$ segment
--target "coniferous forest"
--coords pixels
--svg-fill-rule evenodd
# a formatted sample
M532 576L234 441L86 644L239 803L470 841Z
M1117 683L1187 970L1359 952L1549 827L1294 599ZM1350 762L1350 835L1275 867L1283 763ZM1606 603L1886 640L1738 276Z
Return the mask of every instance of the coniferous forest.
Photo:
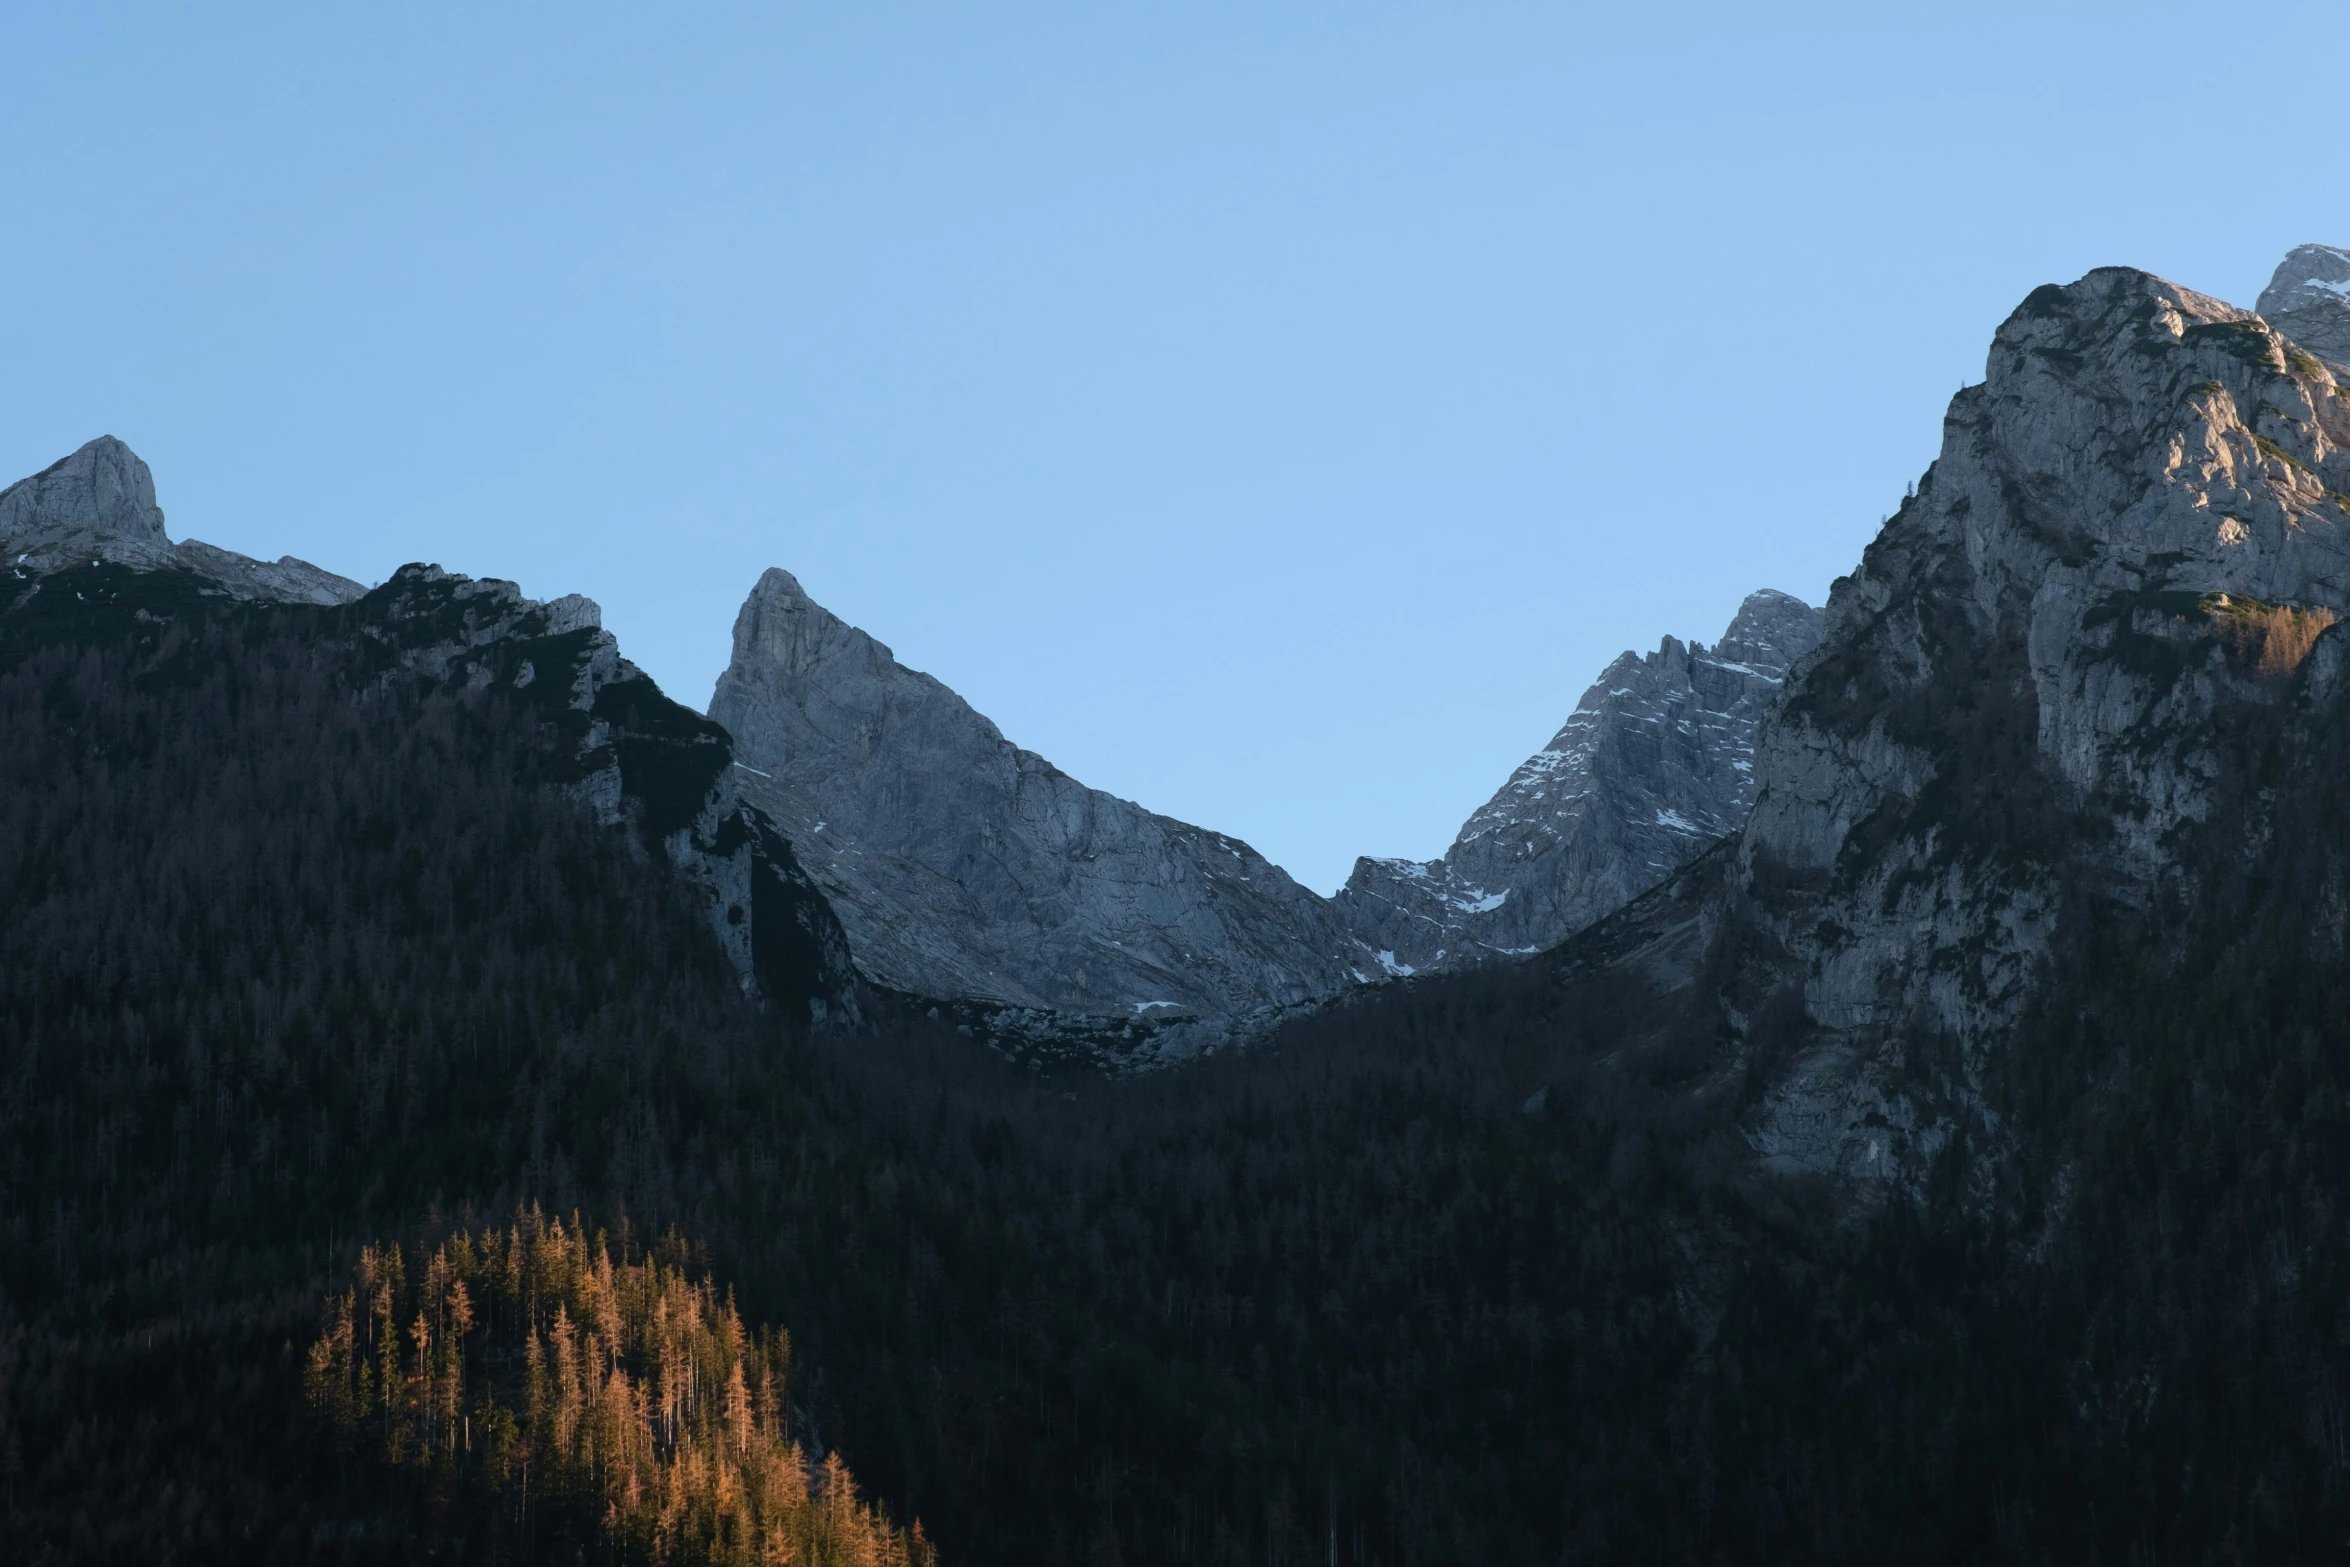
M1377 992L1243 1052L1128 1081L1023 1072L920 1016L818 1031L746 994L678 876L568 793L570 742L512 686L404 678L361 631L368 608L235 604L178 575L96 567L54 574L0 614L0 1506L10 1561L929 1561L962 1564L2284 1560L2333 1557L2350 1530L2349 1066L2333 1046L2350 994L2323 853L2260 853L2223 811L2192 850L2202 881L2149 908L2080 900L2046 990L1983 1089L2022 1154L1988 1165L1955 1138L1918 1194L1856 1211L1825 1183L1757 1173L1713 1024L1588 949ZM2350 721L2249 706L2233 716L2225 788L2266 801L2289 842L2324 849L2344 833ZM1753 1020L1757 1072L1793 1021L1783 997Z

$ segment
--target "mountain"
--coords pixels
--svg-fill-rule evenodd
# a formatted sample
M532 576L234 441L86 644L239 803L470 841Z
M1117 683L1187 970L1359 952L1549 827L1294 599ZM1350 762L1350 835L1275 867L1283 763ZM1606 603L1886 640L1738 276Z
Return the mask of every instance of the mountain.
M712 926L745 985L803 1020L857 1017L856 984L837 921L771 823L737 798L730 740L716 725L669 699L619 652L593 601L575 594L540 604L508 581L467 579L432 566L408 565L375 591L291 557L268 564L200 542L169 540L148 465L109 435L0 492L0 559L11 560L10 627L19 636L109 626L123 614L184 613L192 600L225 599L319 611L307 624L375 681L405 678L427 689L512 690L547 724L566 788L609 826L626 825L640 844L681 870L699 888Z
M120 441L104 435L46 469L0 490L0 545L22 574L49 571L90 558L146 569L182 568L237 597L319 604L346 604L365 593L361 585L289 556L268 564L191 539L176 544L168 539L148 467Z
M817 606L787 572L769 570L744 604L709 713L736 738L744 792L791 835L846 926L859 969L871 982L927 1004L942 1003L999 1044L1077 1037L1108 1047L1099 1062L1171 1060L1377 978L1543 949L1620 906L1741 823L1752 796L1748 758L1756 717L1816 634L1817 613L1784 593L1753 594L1714 650L1667 639L1657 654L1613 664L1563 728L1467 825L1442 862L1362 861L1336 900L1317 898L1243 843L1085 787L1003 735L936 678L900 666L886 647Z
M992 1036L1055 1027L1175 1051L1334 994L1351 983L1340 955L1346 943L1326 903L1238 839L1171 819L1082 784L1006 738L936 678L901 666L885 646L816 605L786 571L768 570L748 597L735 624L732 661L719 679L708 712L735 739L739 786L794 842L840 916L860 971L874 983L928 1001L974 1001Z
M1819 1465L1803 1480L1750 1452L1719 1471L1750 1559L2318 1559L2350 1518L2337 1415L2349 1393L2331 1300L2350 1273L2350 1241L2332 1217L2350 1192L2350 1058L2339 1046L2350 984L2344 832L2350 806L2350 380L2270 320L2131 268L2035 290L1995 333L1984 381L1952 399L1939 457L1828 602L1820 641L1757 726L1755 808L1738 836L1532 965L1527 983L1584 1050L1683 1095L1678 1132L1650 1122L1626 1167L1653 1169L1690 1252L1696 1341L1677 1395L1714 1411L1717 1460L1770 1420ZM1601 1117L1587 1071L1555 1068L1528 1112ZM1802 1234L1804 1203L1818 1204L1797 1270L1768 1281L1769 1233ZM1744 1167L1761 1206L1733 1219L1735 1174ZM1463 1010L1462 980L1408 1005ZM1815 1519L1771 1540L1786 1507Z
M2034 292L1995 335L1985 381L1952 400L1939 459L1830 599L1821 644L1757 734L1757 801L1735 858L1736 903L1775 983L1799 986L1809 1029L1789 1068L1764 1097L1756 1140L1774 1165L1915 1180L1952 1135L1995 1138L1968 1065L2015 1027L2046 972L2069 907L2086 898L2142 907L2186 873L2182 849L2219 820L2238 742L2229 714L2326 699L2341 640L2322 635L2350 605L2350 397L2332 372L2255 314L2124 268ZM1884 1043L1889 1031L1948 1040L1962 1066L1928 1074Z
M2310 352L2339 364L2350 364L2350 251L2331 246L2312 244L2297 247L2284 259L2257 301L2257 311L2272 327Z
M2268 320L2140 272L2112 267L2026 297L1948 412L1938 459L1829 598L1818 638L1755 717L1753 810L1740 828L1554 948L1366 986L1168 1072L1037 1078L869 984L819 1013L785 1003L714 893L701 819L742 767L718 726L662 702L573 611L422 567L343 605L239 595L181 562L26 556L0 586L0 1537L24 1561L894 1561L932 1540L943 1563L2073 1562L2334 1560L2350 1530L2350 1225L2350 630L2350 397L2329 364ZM872 648L820 681L915 680ZM825 940L802 981L857 985Z
M1771 1169L1913 1192L1963 1146L1985 1202L2016 1132L1990 1087L2014 1041L2077 962L2085 936L2187 897L2173 927L2146 939L2132 961L2152 964L2200 926L2196 893L2292 851L2250 770L2337 707L2350 567L2350 392L2332 370L2260 316L2126 268L2035 291L1995 334L1984 381L1952 399L1939 457L1828 601L1819 643L1756 728L1754 810L1733 843L1590 934L1585 959L1688 991L1751 1099L1743 1134Z
M1523 763L1492 799L1469 818L1444 856L1431 862L1361 858L1335 902L1349 934L1387 974L1404 974L1543 950L1626 904L1742 825L1753 800L1752 753L1756 721L1777 695L1787 670L1819 640L1819 613L1790 595L1766 590L1749 595L1714 648L1666 637L1655 654L1626 653L1609 666L1547 746Z
M534 605L507 585L411 566L376 591L314 603L308 573L266 579L161 538L145 465L108 441L5 493L10 569L0 572L0 1527L10 1562L576 1560L657 1532L672 1544L777 1527L805 1550L919 1562L920 1543L876 1523L851 1482L789 1415L788 1357L773 1322L719 1314L706 1260L672 1246L655 1267L643 1243L739 1179L739 1158L801 1109L779 1065L815 1017L853 1018L837 928L772 831L709 785L728 769L724 735L627 667L584 599ZM670 1277L673 1299L642 1331L701 1331L700 1436L679 1426L674 1353L607 1330L615 1254L622 1278ZM515 1260L573 1259L519 1289L496 1282L447 1221L514 1213ZM363 1302L337 1339L319 1304L356 1286ZM671 1405L612 1381L603 1346ZM580 1205L616 1221L582 1231Z

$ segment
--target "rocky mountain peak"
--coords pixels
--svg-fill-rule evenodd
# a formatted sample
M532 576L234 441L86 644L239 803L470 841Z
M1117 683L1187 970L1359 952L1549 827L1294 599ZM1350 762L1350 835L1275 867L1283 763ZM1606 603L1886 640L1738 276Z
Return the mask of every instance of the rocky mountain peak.
M0 538L12 555L42 553L109 555L116 552L158 555L170 549L149 466L126 445L111 435L98 437L51 466L0 491Z
M1744 662L1778 676L1817 643L1820 611L1797 597L1772 589L1756 590L1746 598L1712 651L1717 660Z
M837 617L811 598L791 572L771 567L762 574L739 612L734 631L734 664L771 670L780 675L799 679L844 659L868 676L896 666L890 649Z
M1369 970L1401 974L1474 963L1553 946L1666 877L1743 823L1753 799L1751 755L1757 719L1777 693L1787 672L1818 640L1819 612L1791 595L1765 589L1746 598L1719 642L1710 648L1667 635L1652 654L1624 653L1602 673L1549 744L1520 766L1492 799L1469 817L1443 858L1428 862L1362 859L1335 903Z
M49 467L0 491L0 557L24 572L46 572L99 559L144 570L176 568L193 572L239 598L318 603L348 603L367 591L359 584L290 556L266 563L192 539L175 544L167 537L149 466L122 441L110 435L97 438Z
M1951 400L1938 458L1830 597L1820 649L1799 666L1756 734L1757 800L1739 844L1735 904L1763 926L1748 950L1782 954L1737 1004L1750 1013L1773 995L1800 995L1808 1040L1767 1096L1754 1135L1778 1166L1876 1176L1916 1171L1978 1112L1979 1053L2023 1017L2077 889L2143 908L2177 871L2179 848L2214 818L2237 749L2222 716L2290 701L2301 660L2328 668L2340 639L2322 635L2350 605L2350 402L2341 379L2271 320L2134 269L2108 268L2034 291L1995 333L1984 381ZM1928 1092L1906 1086L1892 1036L1946 1041L1965 1071Z
M737 616L733 660L718 682L709 711L734 737L745 795L777 820L840 914L859 967L873 982L916 998L983 1005L990 1034L1001 1038L1012 1014L1047 1016L1101 1034L1196 1019L1199 1041L1225 1037L1251 1017L1325 997L1349 983L1339 955L1344 943L1325 903L1239 840L1153 813L1072 779L1038 755L1019 748L938 679L899 664L886 646L815 604L787 571L764 573Z
M2296 246L2281 263L2256 304L2259 315L2304 348L2336 362L2350 363L2350 250L2318 244Z

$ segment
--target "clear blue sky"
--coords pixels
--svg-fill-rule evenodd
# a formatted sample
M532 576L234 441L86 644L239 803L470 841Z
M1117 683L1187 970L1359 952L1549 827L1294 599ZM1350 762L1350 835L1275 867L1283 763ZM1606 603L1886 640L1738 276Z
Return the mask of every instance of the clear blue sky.
M2290 244L2350 241L2350 187L2338 170L2350 7L1562 5L419 6L0 4L0 476L31 472L101 431L123 436L153 464L172 533L378 579L411 558L599 599L625 650L684 701L705 703L744 591L772 563L1084 781L1249 839L1313 887L1333 887L1358 853L1433 855L1620 649L1717 634L1746 590L1772 585L1818 601L1936 448L1942 406L2030 287L2124 261L2248 304Z

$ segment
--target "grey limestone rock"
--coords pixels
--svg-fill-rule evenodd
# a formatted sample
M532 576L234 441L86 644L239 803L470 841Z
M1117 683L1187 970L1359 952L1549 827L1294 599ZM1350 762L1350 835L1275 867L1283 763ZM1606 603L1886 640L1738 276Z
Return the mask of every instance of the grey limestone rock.
M149 466L117 438L103 435L46 469L0 492L0 557L34 573L98 559L146 570L187 568L241 598L324 604L352 602L367 591L359 584L292 557L266 563L192 539L175 544L167 537Z
M1800 990L1807 1040L1764 1097L1753 1136L1772 1166L1858 1177L1911 1178L1959 1131L1994 1149L2000 1133L1978 1090L1984 1062L2022 1014L2071 886L2144 908L2173 869L2182 830L2211 818L2221 705L2288 701L2292 682L2241 659L2240 626L2292 619L2310 636L2350 603L2350 390L2270 321L2136 270L2110 268L2034 292L1995 334L1985 380L1950 403L1940 457L1828 602L1820 649L1799 667L1756 735L1757 801L1737 847L1735 886L1721 904L1777 967L1748 976L1747 1008L1776 986Z
M1450 849L1436 861L1361 859L1335 902L1370 971L1405 974L1546 949L1629 902L1743 824L1754 795L1752 756L1756 720L1777 695L1786 671L1818 642L1819 612L1794 597L1767 589L1749 596L1715 647L1668 638L1648 656L1627 652L1609 666L1548 745L1521 765L1499 792L1464 824Z
M2307 350L2339 364L2350 364L2350 251L2327 245L2305 244L2290 251L2257 301L2257 311L2269 324Z
M898 664L887 647L813 603L790 573L769 569L748 597L735 624L732 660L718 683L708 712L734 736L741 791L776 820L840 915L858 966L873 982L919 998L981 1001L1010 1019L1059 1019L1099 1031L1188 1019L1197 1026L1158 1043L1169 1055L1346 988L1345 939L1328 904L1242 842L1089 788L1015 744L940 681Z

